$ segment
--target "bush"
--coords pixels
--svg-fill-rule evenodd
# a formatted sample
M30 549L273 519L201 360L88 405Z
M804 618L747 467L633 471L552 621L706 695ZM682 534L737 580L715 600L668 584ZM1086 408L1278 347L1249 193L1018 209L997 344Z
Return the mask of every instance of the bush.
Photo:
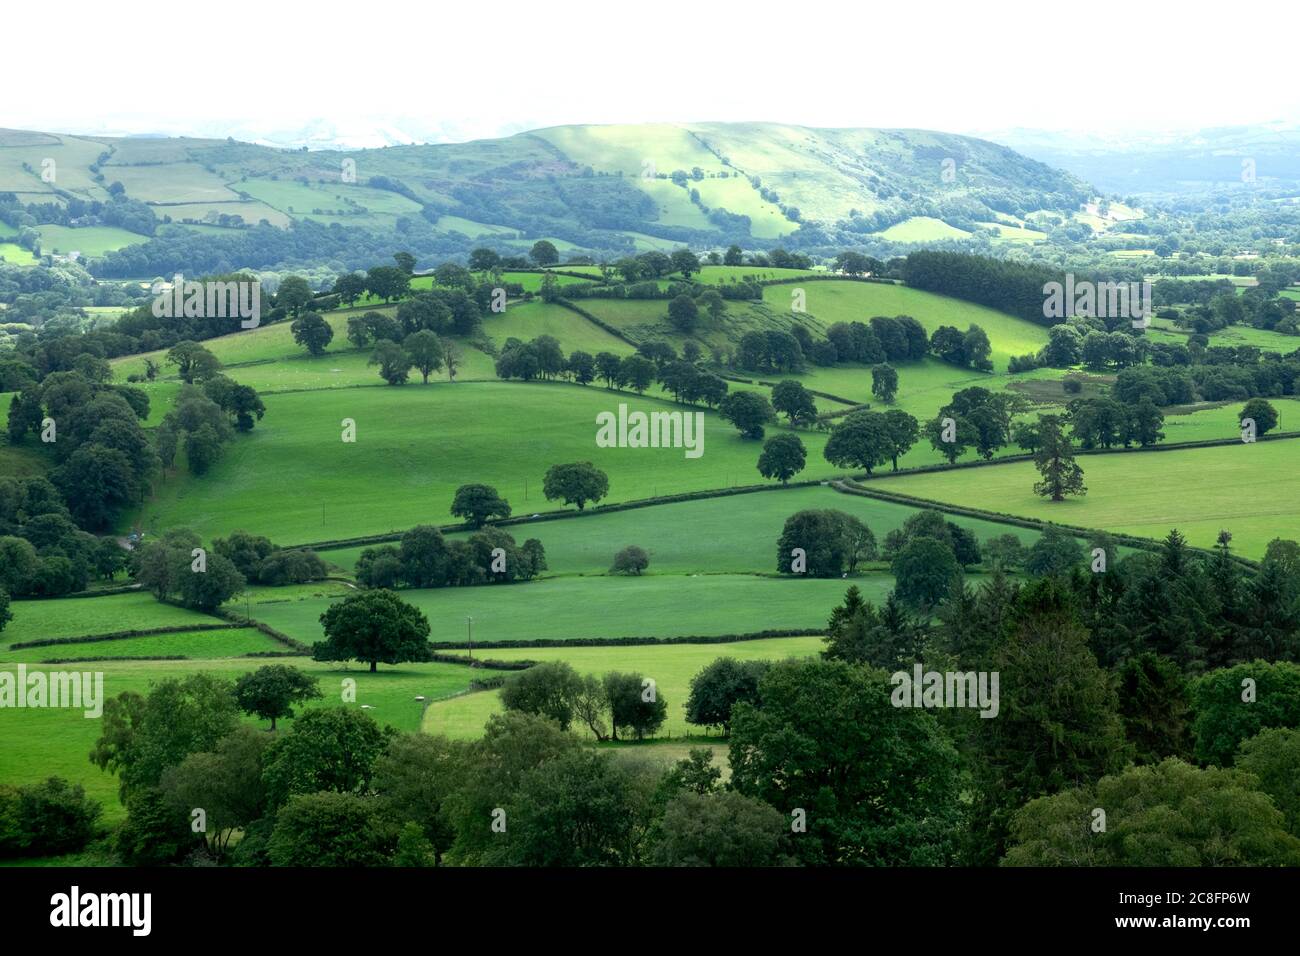
M57 855L81 850L93 837L102 808L99 803L86 797L83 787L56 777L51 777L42 783L18 787L0 787L0 857Z

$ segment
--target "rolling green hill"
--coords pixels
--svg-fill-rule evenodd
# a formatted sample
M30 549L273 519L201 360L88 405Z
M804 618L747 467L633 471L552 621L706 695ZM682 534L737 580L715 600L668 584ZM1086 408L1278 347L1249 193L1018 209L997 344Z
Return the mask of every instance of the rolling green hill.
M349 151L288 151L228 140L80 137L0 129L0 191L13 191L22 203L131 200L146 204L160 228L169 223L195 229L217 225L234 234L262 222L281 229L295 223L350 227L371 236L391 238L418 223L428 249L459 250L477 240L525 251L539 237L549 238L565 253L620 254L687 244L701 249L736 242L750 249L790 240L808 227L843 232L846 241L872 234L903 242L964 236L978 222L997 222L1010 211L1048 210L1070 215L1093 191L1081 181L985 140L924 130L823 129L768 123L681 123L553 127L494 140ZM134 241L128 237L60 237L54 244L99 256ZM105 275L153 275L158 259L138 255L109 257ZM174 251L192 233L182 230L159 233ZM258 269L274 264L276 253L261 249L268 260L230 263ZM41 174L49 160L58 174L49 182Z

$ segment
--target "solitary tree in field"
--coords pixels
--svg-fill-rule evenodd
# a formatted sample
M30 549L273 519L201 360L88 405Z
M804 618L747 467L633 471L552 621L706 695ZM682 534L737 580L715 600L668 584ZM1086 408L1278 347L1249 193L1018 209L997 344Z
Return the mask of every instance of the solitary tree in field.
M505 518L510 516L511 508L507 501L499 496L495 488L484 484L472 483L460 486L457 490L450 510L451 514L462 517L474 528L481 527L493 517Z
M294 667L286 665L269 665L243 675L235 682L235 698L242 711L271 721L271 730L275 730L277 718L294 716L293 704L322 697L316 678Z
M291 325L291 330L296 343L306 348L312 356L319 356L323 354L333 337L333 329L318 313L309 312L296 319Z
M562 499L565 504L576 504L580 511L584 509L587 502L597 502L608 494L609 485L607 475L588 461L568 464L555 465L548 469L544 479L543 491L547 500Z
M1043 479L1035 485L1035 492L1056 502L1063 501L1066 495L1086 495L1086 487L1083 482L1083 471L1075 461L1072 447L1062 427L1061 419L1057 416L1045 415L1039 418L1039 435L1040 445L1035 454L1035 463Z
M177 366L178 373L183 382L188 384L209 378L220 369L220 363L215 355L197 342L189 341L182 341L173 346L166 355L166 361Z
M791 424L812 422L816 417L817 411L813 395L802 383L796 380L787 380L779 383L772 389L771 403L776 412L786 414Z
M1239 422L1250 418L1255 424L1255 434L1260 437L1278 425L1278 414L1274 407L1267 401L1261 398L1256 398L1248 401L1239 414Z
M432 651L428 641L430 630L426 617L419 609L403 601L391 591L379 589L363 591L332 605L320 618L326 637L326 641L314 643L312 650L313 659L318 661L357 660L369 663L371 672L377 671L377 662L393 664L410 661L426 661L431 659Z
M750 439L762 439L765 433L764 424L775 420L775 412L766 396L750 391L739 391L728 394L719 405L719 413L740 431L742 437Z
M872 395L884 403L892 403L897 392L899 383L899 378L896 369L886 364L881 364L872 367Z

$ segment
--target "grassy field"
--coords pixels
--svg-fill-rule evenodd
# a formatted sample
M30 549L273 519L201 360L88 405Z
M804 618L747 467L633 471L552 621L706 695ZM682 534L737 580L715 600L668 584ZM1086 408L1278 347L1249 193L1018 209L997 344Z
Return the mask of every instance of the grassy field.
M31 251L15 243L7 242L0 242L0 260L12 265L23 266L35 266L39 261Z
M927 242L948 239L969 237L970 233L932 217L916 216L895 224L880 232L875 234L889 241L909 243L914 242Z
M231 441L210 473L202 478L171 476L124 526L138 519L147 530L189 525L207 537L243 527L287 544L401 530L421 522L450 523L448 511L455 489L468 481L495 485L519 514L553 508L541 494L546 468L560 462L591 461L610 475L610 502L757 482L758 443L742 439L731 425L712 414L706 416L703 457L687 460L682 449L596 448L596 414L626 403L633 409L671 408L668 403L571 385L462 382L266 395L267 415L254 431ZM829 476L837 472L821 458L824 435L804 432L802 437L810 452L806 477ZM356 443L342 443L341 421L349 417L357 423Z
M651 562L646 577L691 573L772 573L776 568L776 544L786 518L803 509L835 509L855 515L872 530L879 542L915 512L913 508L835 491L829 487L811 486L675 503L569 519L536 522L508 528L518 542L534 536L544 543L550 575L605 574L616 551L631 543L646 549ZM981 520L958 517L949 519L973 532L982 540L1011 532L1028 544L1037 538L1036 532ZM320 552L323 558L351 572L362 547Z
M1177 527L1194 545L1211 548L1220 529L1231 530L1236 551L1258 559L1272 538L1300 536L1294 521L1295 503L1300 493L1300 472L1295 467L1300 446L1292 440L1196 449L1079 457L1088 491L1085 496L1054 504L1032 493L1037 474L1032 462L1013 463L974 469L880 479L876 487L920 497L1017 515L1156 538Z
M124 631L176 626L179 630L189 625L221 623L219 619L194 611L159 602L149 593L141 592L90 598L73 598L13 601L10 608L13 618L0 634L0 640L4 645L40 639L90 636Z
M672 737L705 733L705 728L686 724L684 708L692 678L718 657L773 660L818 654L824 645L818 636L753 640L735 643L658 646L565 648L493 649L490 656L497 659L566 660L580 673L600 675L610 671L638 672L656 682L656 691L668 704L668 715L660 734ZM488 717L502 710L499 692L492 691L467 694L430 705L422 725L425 732L443 734L456 739L472 739L480 736ZM683 746L673 759L685 758L688 747ZM591 737L586 727L574 727L583 736Z
M851 579L783 579L750 575L710 574L627 577L560 577L521 584L401 591L403 599L420 608L429 618L433 642L466 642L468 617L473 617L473 645L520 640L591 638L705 636L779 629L820 628L849 585L856 583L868 599L881 602L894 583L888 574L874 573ZM307 644L323 638L319 617L334 600L349 593L341 589L319 597L252 604L253 617ZM237 600L229 606L242 614L244 602Z
M76 251L84 257L98 257L112 251L148 241L147 237L117 227L99 226L73 228L56 225L41 225L37 230L41 238L42 252L64 254Z
M46 660L66 660L102 658L155 657L182 657L196 659L215 659L259 653L287 651L286 646L252 627L205 631L180 631L115 640L79 643L0 651L0 655L11 661L31 663Z

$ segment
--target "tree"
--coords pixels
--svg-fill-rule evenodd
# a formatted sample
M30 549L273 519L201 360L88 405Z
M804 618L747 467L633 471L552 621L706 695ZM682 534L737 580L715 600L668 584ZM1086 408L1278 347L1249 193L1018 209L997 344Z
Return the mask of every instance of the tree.
M456 491L450 510L450 514L464 518L472 528L479 528L493 518L508 518L512 512L508 501L500 497L495 488L484 484L471 483L460 486Z
M369 663L371 672L377 672L377 662L390 664L430 660L432 653L428 643L429 625L426 617L419 609L406 603L390 590L368 590L348 597L332 605L320 618L327 640L312 645L313 660L333 661L354 659Z
M336 278L332 291L344 305L351 306L366 292L366 278L362 273L350 272Z
M246 583L244 577L230 560L215 551L206 555L204 571L194 571L190 554L182 551L176 557L178 564L173 579L180 601L185 607L210 613L243 591Z
M69 510L80 526L93 530L108 528L123 510L139 500L141 487L131 462L123 452L98 444L86 444L76 449L64 464L54 471L51 477L64 496Z
M434 332L423 329L407 336L402 344L412 365L421 373L424 385L428 383L429 376L443 366L445 355L442 342Z
M740 266L743 262L743 252L740 246L733 244L726 250L723 259L724 266Z
M536 664L509 677L502 687L500 694L502 705L508 710L516 710L538 715L553 720L564 730L568 730L574 716L574 698L581 689L581 679L568 662L555 661Z
M268 736L247 725L242 725L218 742L214 751L191 754L178 765L163 772L159 787L178 818L187 819L194 807L204 810L205 836L210 856L220 861L234 831L247 827L264 816L267 806L266 788L263 779L264 756L272 741Z
M621 357L611 352L603 351L595 355L596 376L605 381L607 388L612 388L615 383L619 381L620 375Z
M678 795L666 805L655 850L655 862L662 866L761 867L782 865L786 859L784 847L788 838L786 821L777 810L759 800L732 792L701 794L687 792Z
M313 708L300 715L287 733L278 737L266 754L264 777L272 806L281 806L291 795L328 791L340 793L365 793L369 788L375 763L395 731L390 728L382 729L364 710L340 706L331 708Z
M281 282L275 296L275 303L278 308L284 308L296 318L300 313L303 307L311 303L314 298L314 293L307 280L299 276L291 275L284 278Z
M809 423L815 420L817 413L814 397L802 383L796 380L785 380L777 384L772 390L771 403L775 411L786 415L791 424Z
M392 256L400 270L408 275L413 275L417 261L414 255L406 251L399 251Z
M1041 481L1035 484L1035 493L1056 502L1064 501L1066 495L1086 495L1086 487L1083 482L1083 471L1075 461L1072 447L1061 427L1061 421L1058 416L1044 415L1039 417L1039 433L1040 447L1035 453L1035 464L1042 477Z
M1190 708L1187 683L1177 663L1150 652L1144 652L1125 661L1118 671L1120 714L1124 723L1126 736L1134 751L1136 762L1144 764L1155 764L1169 757L1188 758L1190 754L1189 718Z
M1294 866L1300 864L1300 840L1285 831L1285 818L1251 776L1234 770L1198 769L1174 758L1153 766L1134 767L1056 795L1033 800L1013 816L1010 830L1011 844L1002 863L1008 866L1215 867L1224 866ZM1098 808L1107 811L1105 830L1096 830L1088 825Z
M189 384L211 377L221 368L220 363L215 356L203 346L193 341L181 341L167 351L166 362L177 366L178 374L184 383Z
M278 813L267 850L271 864L278 867L373 867L386 865L395 847L393 837L376 824L377 805L372 801L350 793L321 792L294 795Z
M296 319L290 326L295 342L306 348L312 356L319 356L324 354L333 337L333 330L329 323L318 314L313 312L309 312Z
M742 701L754 704L758 702L758 684L770 665L768 661L742 661L720 656L691 679L689 696L685 706L687 722L695 725L721 727L725 736L730 736L733 707Z
M538 266L545 267L559 263L559 254L554 244L546 240L538 240L530 249L529 256Z
M1239 749L1236 764L1239 769L1256 777L1261 790L1269 795L1284 817L1286 828L1292 836L1300 836L1300 774L1300 731L1273 727L1243 741Z
M616 555L611 569L611 573L622 574L639 575L650 565L649 556L645 550L635 545L630 545L620 550Z
M1241 742L1267 728L1300 728L1300 665L1283 661L1272 663L1259 660L1209 672L1192 683L1194 753L1199 762L1230 766Z
M501 262L501 256L491 249L480 247L471 251L468 258L468 268L475 272L487 272L499 267Z
M668 320L681 333L688 334L693 331L697 324L699 312L696 303L689 295L681 294L670 301L668 308Z
M914 539L895 555L891 563L891 570L895 577L895 594L904 604L923 610L929 610L944 601L961 578L961 568L951 547L945 542L931 538L923 537Z
M1078 540L1055 525L1049 524L1029 549L1026 556L1025 567L1028 572L1037 577L1044 577L1056 575L1064 576L1082 563L1084 555L1083 550Z
M804 468L806 461L806 449L798 436L790 434L779 434L766 440L756 466L763 477L779 479L783 485Z
M608 476L588 461L550 466L544 478L543 491L547 500L562 499L565 504L576 504L580 512L588 502L597 502L608 494L609 487Z
M667 716L667 703L653 682L647 681L638 673L626 673L611 672L604 675L602 682L608 703L611 724L612 738L617 740L620 727L631 731L638 740L655 734Z
M824 449L824 455L827 461L841 468L863 468L869 475L873 469L894 457L895 449L891 430L883 414L869 411L857 411L849 414L833 429Z
M893 470L898 471L898 459L909 451L920 437L920 427L916 418L900 409L890 409L883 413L882 417L885 430L888 434L890 446L890 458Z
M766 802L787 816L802 809L807 829L792 841L794 853L806 864L940 865L953 859L961 789L958 755L931 713L892 705L888 674L843 662L793 659L772 664L758 683L758 703L739 702L734 706L729 751L734 791ZM863 754L891 754L888 760L862 759Z
M674 270L680 272L684 278L689 278L691 274L700 271L700 262L698 256L688 249L684 248L673 252L670 257Z
M582 385L587 385L595 379L597 374L597 365L595 357L585 351L578 350L571 352L566 363L565 369L572 377L575 382Z
M267 665L243 675L236 680L234 690L236 701L243 712L271 720L271 730L275 731L277 718L294 717L293 704L321 698L318 679L294 667L286 665Z
M723 418L732 423L740 432L742 437L755 440L762 439L765 433L764 425L775 419L775 413L767 398L759 393L751 391L739 391L729 393L719 406L719 411Z
M12 620L13 616L10 610L10 599L8 593L2 588L0 588L0 632L3 631L8 622Z
M897 370L886 364L880 364L872 367L872 395L880 401L887 403L893 403L899 385L899 379Z
M1012 813L1030 800L1090 782L1107 773L1119 772L1128 761L1128 750L1113 682L1089 649L1087 630L1080 624L1068 585L1054 579L1033 582L1020 590L1006 626L1006 637L994 648L988 669L1000 673L1000 699L997 719L979 720L974 745L977 791L974 810L975 860L992 861L1003 854Z
M374 295L382 299L385 303L402 298L409 293L411 276L400 268L395 266L374 266L367 271L367 289Z
M639 355L629 355L620 360L618 375L618 384L631 388L641 395L655 381L656 367L653 362Z
M119 795L124 799L137 790L157 786L164 770L180 763L192 753L213 751L220 740L234 730L239 721L239 713L230 682L199 672L182 678L167 678L152 687L146 696L129 690L105 701L99 736L90 754L90 760L101 769L116 773L119 779Z
M1260 436L1277 427L1279 419L1276 409L1267 400L1260 398L1254 398L1247 402L1239 414L1239 422L1243 422L1247 419L1252 419L1255 424L1255 435Z
M377 340L374 351L367 365L378 365L381 377L390 385L401 385L407 381L412 364L409 354L396 342L389 340Z

